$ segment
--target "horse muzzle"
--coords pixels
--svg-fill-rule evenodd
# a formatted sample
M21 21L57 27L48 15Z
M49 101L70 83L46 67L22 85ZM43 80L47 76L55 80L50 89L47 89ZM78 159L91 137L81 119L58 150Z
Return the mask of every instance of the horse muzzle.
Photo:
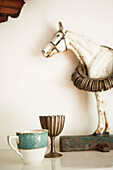
M42 49L42 52L43 56L47 58L52 56L57 53L58 53L58 51L54 45L50 42L46 47Z
M42 51L43 56L47 58L52 56L56 54L57 52L57 50L55 48L54 50L46 52L47 51L43 50Z
M47 58L50 57L48 53L46 53L43 49L42 52L43 56Z

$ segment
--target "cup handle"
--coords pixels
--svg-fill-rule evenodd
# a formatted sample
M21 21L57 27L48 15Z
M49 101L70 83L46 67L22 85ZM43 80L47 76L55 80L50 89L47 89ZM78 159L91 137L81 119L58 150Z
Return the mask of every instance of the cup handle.
M23 159L23 155L19 152L19 150L12 145L12 139L15 139L18 144L19 142L19 137L17 136L7 136L7 140L9 145L11 148L12 149L22 158L20 159Z

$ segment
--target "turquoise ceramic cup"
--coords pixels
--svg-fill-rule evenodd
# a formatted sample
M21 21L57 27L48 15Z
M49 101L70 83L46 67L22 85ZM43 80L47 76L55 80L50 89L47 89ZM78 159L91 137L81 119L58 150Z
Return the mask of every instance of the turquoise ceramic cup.
M9 146L15 151L16 151L17 154L20 155L23 160L25 164L31 164L36 163L34 164L41 162L43 159L47 148L48 142L48 130L42 129L44 130L36 130L24 131L16 132L16 136L9 136L7 137ZM12 139L15 139L17 144L17 148L14 147L12 143Z
M36 131L38 130L34 130L32 131L16 132L16 134L19 138L19 143L17 144L19 149L34 149L43 148L47 146L48 144L48 131L46 130L42 131L44 130L40 130Z

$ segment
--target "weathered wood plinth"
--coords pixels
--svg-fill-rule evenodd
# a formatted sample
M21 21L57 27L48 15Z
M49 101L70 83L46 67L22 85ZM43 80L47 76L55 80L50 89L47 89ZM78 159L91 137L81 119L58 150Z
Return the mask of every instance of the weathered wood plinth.
M106 136L102 135L104 136L96 136L90 135L88 136L61 136L60 139L60 151L62 152L79 151L85 151L96 150L106 152L110 151L110 149L113 149L113 135Z

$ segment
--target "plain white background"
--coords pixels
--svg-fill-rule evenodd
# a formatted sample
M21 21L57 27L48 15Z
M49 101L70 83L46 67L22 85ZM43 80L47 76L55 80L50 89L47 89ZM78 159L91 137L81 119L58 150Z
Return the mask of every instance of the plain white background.
M41 50L49 41L58 29L58 21L62 21L65 26L65 28L73 32L81 34L87 37L97 43L113 47L113 0L40 0L26 0L26 3L22 9L20 16L16 19L9 18L8 22L2 23L0 25L0 148L2 149L9 148L6 139L7 135L15 135L16 130L36 129L40 129L39 115L49 115L64 114L66 118L64 129L61 135L85 135L93 133L97 126L97 111L95 98L93 94L78 90L73 84L71 80L71 76L78 62L74 55L69 51L56 55L51 58L47 59L42 56ZM106 91L106 96L110 120L111 126L111 133L113 133L113 90Z

